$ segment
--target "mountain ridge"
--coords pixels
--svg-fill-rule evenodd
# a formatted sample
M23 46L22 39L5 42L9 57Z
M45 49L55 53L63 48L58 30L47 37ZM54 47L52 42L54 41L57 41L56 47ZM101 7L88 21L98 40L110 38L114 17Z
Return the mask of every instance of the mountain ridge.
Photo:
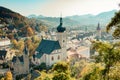
M107 26L105 25L108 24L113 16L114 16L115 12L117 12L117 10L110 10L112 11L108 11L100 13L96 15L89 14L81 15L75 15L71 16L63 17L63 24L64 26L75 27L75 26L78 27L79 26L84 28L84 26L87 26L89 28L90 26L90 29L93 25L94 30L99 22L102 27L103 27ZM51 25L51 27L56 27L59 23L59 17L47 17L42 15L42 17L37 16L35 17L37 20L41 20L46 23L47 21L47 24Z

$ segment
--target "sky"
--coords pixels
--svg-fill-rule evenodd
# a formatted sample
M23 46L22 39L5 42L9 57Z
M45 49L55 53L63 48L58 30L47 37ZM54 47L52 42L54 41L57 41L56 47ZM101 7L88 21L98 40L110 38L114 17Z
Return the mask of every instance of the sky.
M120 10L120 7L118 5L120 2L120 0L0 0L0 6L2 6L8 8L25 16L27 16L31 14L40 15L49 16L56 17L60 16L61 12L63 17L66 16L78 15L91 14L96 15L102 12L110 11L114 9Z

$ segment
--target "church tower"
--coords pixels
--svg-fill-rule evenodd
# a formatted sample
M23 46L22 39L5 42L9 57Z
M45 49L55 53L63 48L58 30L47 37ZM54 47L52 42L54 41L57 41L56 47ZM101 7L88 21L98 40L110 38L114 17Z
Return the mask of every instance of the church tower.
M98 35L96 35L98 40L99 39L101 38L101 30L99 22L98 24L96 32L97 30L96 34Z
M59 41L61 48L62 55L61 56L62 60L66 60L67 58L66 45L67 47L67 35L66 28L61 26L63 25L63 21L62 23L62 17L60 17L60 23L57 28L57 40Z

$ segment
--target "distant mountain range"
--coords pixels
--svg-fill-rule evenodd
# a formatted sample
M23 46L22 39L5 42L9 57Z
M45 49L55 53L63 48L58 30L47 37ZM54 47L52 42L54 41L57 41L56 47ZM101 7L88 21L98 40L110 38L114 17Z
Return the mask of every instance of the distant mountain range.
M21 29L26 28L24 27L28 26L32 27L32 29L36 30L37 25L40 24L40 25L42 24L48 26L50 28L56 28L59 24L59 17L48 17L41 15L37 16L33 14L26 17L22 16L22 15L11 10L4 7L1 7L0 5L0 23L14 24L14 26L15 28L20 30ZM97 15L85 14L87 15L78 15L63 17L63 26L69 28L75 28L86 29L86 27L89 29L93 30L94 28L95 30L99 21L101 27L103 28L104 27L105 29L106 24L108 24L113 16L116 14L114 13L118 11L117 10L113 10L111 11L103 12Z
M111 11L103 12L97 15L88 14L84 15L77 15L64 17L63 19L64 23L63 21L64 26L69 27L67 26L72 27L80 27L78 26L83 27L85 26L90 27L96 27L98 23L99 22L103 28L104 27L107 26L105 25L109 23L111 19L115 14L116 11L117 13L117 10L113 10ZM56 27L59 23L59 17L49 17L43 16L41 15L37 16L33 14L31 15L29 15L28 18L36 18L39 22L39 20L44 22L50 26L52 27Z

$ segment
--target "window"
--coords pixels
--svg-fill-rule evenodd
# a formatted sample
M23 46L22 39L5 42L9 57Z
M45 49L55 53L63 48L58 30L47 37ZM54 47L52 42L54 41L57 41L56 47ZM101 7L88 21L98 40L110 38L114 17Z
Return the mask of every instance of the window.
M58 54L58 59L59 61L60 57Z
M65 42L65 40L62 41Z
M53 55L51 59L53 62L54 58Z

